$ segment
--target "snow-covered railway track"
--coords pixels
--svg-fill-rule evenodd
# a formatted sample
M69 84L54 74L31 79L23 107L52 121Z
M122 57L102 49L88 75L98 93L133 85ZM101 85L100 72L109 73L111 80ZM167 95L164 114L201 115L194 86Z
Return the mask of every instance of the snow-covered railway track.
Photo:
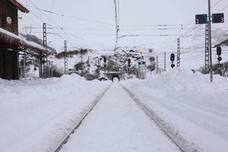
M86 118L93 110L97 104L102 98L110 88L111 86L111 85L108 87L96 98L95 99L92 103L90 107L86 113L85 111L85 113L78 123L74 126L72 128L60 141L58 144L57 142L57 144L53 150L50 151L52 152L60 152L63 146L63 145L67 144L68 141L71 135L74 134L75 131L80 127L82 123Z
M128 94L131 98L149 118L155 122L155 123L161 130L171 141L173 143L178 147L181 152L200 152L199 148L193 143L192 143L187 140L182 136L179 133L175 128L171 126L163 120L150 108L141 101L134 93L130 91L131 90L125 87L126 86L121 85L122 87Z
M71 152L76 151L87 152L95 150L100 152L104 152L108 151L112 152L121 151L141 151L145 152L154 151L164 152L168 151L173 152L199 152L194 150L190 151L183 150L181 146L174 141L155 121L151 121L149 110L147 112L143 106L138 104L137 100L126 88L122 88L119 84L113 84L111 88L107 90L101 95L97 99L95 103L76 126L67 134L65 138L61 141L53 152ZM142 112L144 111L146 115Z

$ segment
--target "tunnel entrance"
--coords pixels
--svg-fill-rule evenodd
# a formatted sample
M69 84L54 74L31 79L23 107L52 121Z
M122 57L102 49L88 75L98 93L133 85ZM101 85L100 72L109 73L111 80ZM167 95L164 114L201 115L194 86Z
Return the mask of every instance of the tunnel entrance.
M120 79L119 75L115 75L113 76L112 77L112 82L119 81L120 81Z

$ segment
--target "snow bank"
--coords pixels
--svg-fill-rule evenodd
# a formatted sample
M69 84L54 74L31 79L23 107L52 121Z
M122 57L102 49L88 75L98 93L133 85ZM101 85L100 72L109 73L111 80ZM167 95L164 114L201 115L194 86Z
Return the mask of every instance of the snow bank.
M123 83L126 87L136 94L138 98L148 106L165 122L177 130L177 134L181 135L191 143L195 143L200 149L201 151L210 152L226 152L228 148L228 84L227 79L219 76L215 76L214 84L209 82L209 77L198 73L194 74L190 71L181 69L177 70L171 70L160 75L155 75L147 80L137 81L139 80L132 80Z
M91 105L94 99L102 93L106 89L109 84L96 81L88 82L76 75L72 75L70 76L63 76L62 78L58 79L37 80L7 81L0 79L0 121L0 150L6 152L36 152L47 151L53 148L59 140L63 137L65 133L69 131L74 124L78 122L80 118L88 109Z

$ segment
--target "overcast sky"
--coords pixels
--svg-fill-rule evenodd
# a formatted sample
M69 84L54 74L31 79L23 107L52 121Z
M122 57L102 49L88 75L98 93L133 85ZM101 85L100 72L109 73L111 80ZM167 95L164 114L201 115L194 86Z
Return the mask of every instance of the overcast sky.
M23 33L29 33L34 34L42 38L42 22L46 22L49 28L54 28L52 29L48 29L48 39L51 45L59 50L63 50L63 41L66 39L70 48L83 47L101 49L113 49L115 36L114 4L113 0L19 0L30 10L30 14L21 14L22 18L20 21L20 31ZM207 13L207 0L128 0L120 0L120 35L142 35L140 36L130 36L120 39L119 46L122 47L133 47L152 48L158 51L163 51L166 49L175 50L176 46L176 39L182 34L191 34L192 29L196 27L194 19L195 14ZM228 7L228 0L212 0L212 4L213 12L217 12L220 10L225 13L225 17L228 12L228 8L222 10L223 8ZM226 24L214 25L214 28L220 27L228 30L227 21ZM204 26L200 25L202 31L204 31ZM158 25L167 25L167 27L163 27ZM60 17L62 13L64 17ZM185 42L184 38L181 42Z

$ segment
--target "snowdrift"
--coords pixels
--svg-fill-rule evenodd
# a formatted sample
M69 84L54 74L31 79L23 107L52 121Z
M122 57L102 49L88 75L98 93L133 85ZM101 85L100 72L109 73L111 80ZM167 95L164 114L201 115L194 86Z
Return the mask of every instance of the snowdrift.
M0 79L0 121L0 150L6 152L36 152L47 151L53 148L56 144L80 119L92 104L93 100L105 90L109 84L96 81L88 82L76 75L67 76L67 75L59 79L36 80L6 81Z
M152 109L156 116L158 116L162 123L166 123L170 127L174 129L178 137L182 137L195 145L199 151L206 152L226 152L228 148L228 83L227 79L219 76L215 76L214 83L210 83L208 75L203 75L199 73L194 74L190 71L182 69L171 70L166 73L162 73L161 75L154 75L148 79L139 81L135 80L124 82L123 85L136 95L143 103Z

